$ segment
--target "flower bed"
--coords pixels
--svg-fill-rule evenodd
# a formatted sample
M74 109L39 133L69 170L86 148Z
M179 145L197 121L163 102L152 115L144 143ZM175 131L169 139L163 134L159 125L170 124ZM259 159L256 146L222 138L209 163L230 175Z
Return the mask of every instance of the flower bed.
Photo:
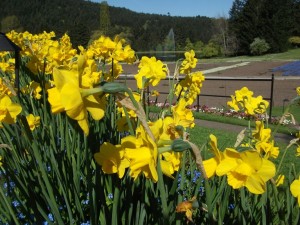
M148 86L155 86L168 75L167 65L153 57L142 57L135 76L138 92L132 92L126 85L114 82L122 71L122 63L136 63L135 53L125 41L117 37L113 40L103 35L86 48L72 49L71 39L66 35L56 40L54 32L35 35L26 32L22 33L10 32L8 37L21 47L22 60L19 91L14 87L15 77L13 68L14 62L8 52L1 54L0 105L0 163L1 173L0 204L0 223L5 224L173 224L195 223L200 224L260 224L298 222L300 199L298 172L292 165L284 180L281 171L284 155L291 145L299 146L299 139L295 139L286 149L280 149L274 142L271 129L262 121L256 121L256 128L239 135L234 146L218 146L218 137L210 134L208 144L197 146L189 140L186 130L195 127L193 112L191 108L205 81L202 71L193 71L198 61L193 50L185 53L185 58L178 61L178 66L170 83L170 90L167 99L168 107L160 111L158 117L151 118L145 95ZM244 86L232 94L232 99L227 104L236 111L242 111L246 117L265 113L269 103ZM279 165L273 162L282 153ZM180 81L176 79L179 73L185 78ZM299 96L290 102L298 104ZM299 155L300 146L295 154Z

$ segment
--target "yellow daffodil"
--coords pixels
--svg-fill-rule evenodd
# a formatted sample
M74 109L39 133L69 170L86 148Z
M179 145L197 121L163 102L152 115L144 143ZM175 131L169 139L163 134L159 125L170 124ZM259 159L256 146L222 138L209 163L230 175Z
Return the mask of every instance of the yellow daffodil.
M33 35L28 32L18 33L13 31L8 33L7 32L7 36L15 43L22 48L21 54L25 56L29 59L27 66L32 72L36 74L42 72L48 74L52 74L53 68L59 66L64 65L68 65L76 55L77 50L72 48L72 44L68 35L64 34L59 40L54 40L55 34L54 32L45 32L38 34Z
M35 116L32 114L30 114L26 116L27 121L30 129L32 131L37 127L40 125L40 116Z
M298 96L300 96L300 87L297 87L296 90Z
M174 106L171 108L173 114L174 122L176 126L181 126L185 128L191 128L195 126L193 114L191 110L187 108L187 103L184 99L180 99L178 103Z
M300 146L298 146L296 150L296 156L299 157L300 155Z
M103 172L109 174L118 173L119 178L121 178L124 176L126 168L128 168L130 163L129 162L124 156L124 149L121 148L121 145L113 145L109 143L105 142L101 145L99 152L94 154L94 157L97 163L102 166L102 168Z
M186 103L184 99L180 99L180 100L177 105L173 106L172 107L171 111L172 111L173 116L168 116L163 119L162 129L163 129L161 134L160 135L159 140L165 141L168 140L173 140L182 136L183 132L183 130L179 128L182 127L183 129L187 128L191 128L194 127L194 118L192 113L191 110L186 108Z
M150 83L152 86L156 86L159 82L162 79L166 78L167 72L167 70L166 65L161 62L163 61L158 60L154 57L149 58L145 56L143 56L138 67L139 69L138 74L134 75L137 82L137 87L140 89L147 87Z
M300 175L299 178L294 180L291 184L290 186L290 190L293 196L297 198L298 200L298 204L300 207Z
M0 167L1 167L3 163L2 162L2 156L0 154Z
M212 151L214 155L214 157L207 160L204 160L203 163L207 177L209 178L215 175L217 167L221 161L224 157L223 156L223 152L222 152L218 149L217 142L217 138L213 135L211 133L210 138L210 144Z
M39 83L38 83L34 81L32 81L29 86L30 95L34 97L36 99L41 99L41 93L42 89Z
M153 90L151 93L151 96L157 97L161 94L156 90Z
M264 123L261 121L257 121L255 122L256 124L256 129L252 131L252 135L256 140L261 141L268 142L271 136L271 129L269 128L264 128Z
M269 105L269 103L265 100L263 100L262 96L254 97L253 96L253 92L248 89L247 87L243 87L242 89L235 91L235 95L233 96L234 95L231 96L232 100L227 102L227 105L231 107L235 110L244 110L246 114L251 115L255 115L253 114L258 113L260 114L264 113Z
M175 94L178 98L179 96L185 99L188 105L192 105L194 103L201 91L201 89L203 82L205 79L202 72L198 71L198 72L191 73L189 74L175 86Z
M128 136L122 139L121 144L125 151L125 156L130 162L130 176L136 179L142 172L145 176L145 177L150 179L154 182L158 182L158 176L156 168L158 152L156 143L151 139L142 126L139 126L136 130L136 136Z
M6 84L6 83L0 76L0 97L6 95L8 95L10 98L12 95L12 90L13 92L12 88L13 86L12 84L10 88L10 84Z
M191 71L191 69L195 68L198 60L199 59L195 58L195 53L192 49L190 52L185 52L185 58L182 63L180 69L180 73L183 74L189 74Z
M59 113L65 111L68 116L73 119L76 120L86 135L88 135L89 131L88 122L88 111L91 115L94 120L99 120L104 117L105 107L105 98L100 99L97 95L83 95L85 89L81 85L80 83L85 64L85 57L81 55L78 59L78 68L70 67L72 68L64 67L54 68L53 74L55 86L54 88L48 89L48 101L50 102L51 106L52 113Z
M267 158L271 157L273 158L277 158L279 154L279 147L275 147L274 145L274 141L268 142L262 141L260 141L255 144L255 149L261 154Z
M229 185L236 189L240 188L244 186L252 193L257 194L261 194L265 192L266 188L266 182L272 178L275 174L275 165L270 161L266 159L261 157L257 151L250 150L240 153L233 149L227 149L224 153L224 159L220 163L217 168L216 172L218 176L227 175Z
M267 158L271 157L276 158L278 157L279 153L279 148L274 146L274 141L270 141L271 135L271 129L267 128L264 128L264 123L261 121L256 121L256 129L252 131L252 135L254 138L255 145L255 149L261 154Z
M170 171L172 171L172 173L170 174L172 174L176 171L178 171L180 166L182 153L180 152L176 152L173 151L169 152L165 152L161 154L163 157L163 161L165 161L169 163Z
M13 103L10 97L6 95L0 97L0 123L5 123L12 124L16 122L17 115L21 113L22 109L22 108L19 104L15 103Z

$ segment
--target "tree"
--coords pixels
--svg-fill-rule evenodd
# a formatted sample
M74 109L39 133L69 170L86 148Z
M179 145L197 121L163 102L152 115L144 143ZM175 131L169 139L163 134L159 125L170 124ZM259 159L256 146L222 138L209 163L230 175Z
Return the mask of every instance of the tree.
M110 25L109 7L108 3L105 1L104 1L100 3L100 30L104 33L102 34L107 35L109 31L110 27L111 23Z
M257 36L266 40L270 46L270 52L281 52L286 50L288 46L288 39L291 35L291 32L295 24L295 20L293 16L293 8L296 0L247 0L243 1L239 0L235 0L230 11L229 26L230 34L236 37L238 41L238 50L239 54L249 54L250 52L249 46Z
M3 19L2 18L1 25L1 32L6 33L12 30L14 30L18 32L22 32L23 30L23 28L20 22L20 21L17 16L13 15L12 16L8 16Z
M269 44L263 39L257 38L255 38L253 42L250 44L250 48L251 54L256 55L261 55L267 52L270 48Z
M217 38L220 45L222 45L223 51L222 51L224 55L228 55L229 51L228 50L228 18L224 15L215 19L215 21L216 37Z
M194 48L194 46L190 39L191 38L186 38L184 50L187 51L193 50Z

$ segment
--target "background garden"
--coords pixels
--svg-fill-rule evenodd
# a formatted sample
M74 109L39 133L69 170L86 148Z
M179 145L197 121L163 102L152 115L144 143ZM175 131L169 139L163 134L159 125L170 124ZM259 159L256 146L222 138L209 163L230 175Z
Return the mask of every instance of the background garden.
M11 52L0 52L0 224L214 224L299 224L300 219L299 140L299 79L293 79L289 100L282 105L274 105L273 121L268 120L269 101L245 86L232 91L226 105L213 107L203 105L200 112L193 111L193 105L206 84L205 75L196 66L209 62L287 60L272 72L297 78L299 49L299 1L245 1L237 0L233 2L229 18L208 18L204 17L186 18L157 15L138 14L125 9L111 7L105 2L98 4L88 1L45 1L43 5L38 1L10 1L2 0L0 4L1 31L21 49L19 81L15 71L15 54ZM243 126L240 132L231 132L223 124L218 130L199 125L202 119ZM168 93L159 106L148 104L148 97L154 99L160 94L155 90L165 78L168 83ZM126 64L134 65L134 89L118 80L124 71ZM175 69L171 71L163 59L171 56ZM285 141L275 139L278 133L288 135L289 139ZM244 30L250 31L243 36Z

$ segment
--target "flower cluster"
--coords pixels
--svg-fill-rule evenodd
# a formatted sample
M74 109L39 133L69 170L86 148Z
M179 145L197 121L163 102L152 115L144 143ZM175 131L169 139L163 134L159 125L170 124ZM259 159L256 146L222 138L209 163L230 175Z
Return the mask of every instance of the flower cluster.
M160 81L162 79L166 78L167 72L167 68L165 64L164 64L159 60L158 60L154 57L148 58L150 57L143 56L140 62L138 67L139 69L138 73L134 76L137 81L137 86L139 89L143 89L147 87L150 83L152 86L156 86Z
M14 31L10 31L7 35L14 43L21 47L21 55L28 59L27 67L35 74L40 73L51 74L54 67L62 65L68 65L72 61L73 57L77 54L77 50L73 48L71 43L70 38L67 34L63 35L59 40L55 40L55 33L53 32L48 33L44 32L40 34L32 34L28 32L18 33Z
M0 100L0 129L3 125L2 124L4 123L11 124L15 123L17 119L17 116L21 113L22 109L22 108L18 103L14 103L12 100L13 96L11 90L13 89L12 88L5 84L3 79L1 77L0 80L0 87L1 91Z
M193 50L189 51L191 52L186 52L185 55L186 58L183 61L180 68L180 73L186 74L185 78L175 85L175 94L177 97L181 97L185 99L188 105L191 106L196 99L200 92L202 85L202 84L205 79L202 72L198 71L192 73L191 70L196 67L197 59L195 58L195 54Z
M261 114L265 112L269 105L269 103L265 100L263 100L262 96L254 97L253 96L253 92L249 90L248 89L247 87L243 87L242 89L235 91L235 95L233 96L232 94L231 98L233 99L226 104L231 107L235 110L237 111L242 110L244 110L246 114L253 115L257 113Z
M165 115L161 118L155 121L148 121L143 123L141 109L131 104L124 104L123 100L118 101L118 110L121 115L118 121L118 127L119 131L130 131L130 127L135 129L135 134L131 134L121 139L121 144L113 145L105 142L100 148L100 152L95 154L96 161L101 165L104 172L109 174L117 172L120 178L124 177L125 169L129 168L129 175L135 179L141 174L150 179L154 182L158 182L157 166L159 158L163 174L172 178L173 173L179 169L181 153L172 151L172 144L174 140L183 138L185 128L194 128L194 119L192 111L187 107L196 99L191 97L187 99L183 94L176 104L170 106L170 115ZM136 76L137 86L141 91L149 85L156 86L160 80L166 78L167 69L165 65L154 57L150 58L146 57L142 57L139 66L139 70ZM196 72L194 76L188 74L188 80L194 87L193 91L199 93L204 77ZM132 100L138 105L142 102L142 96L138 93L133 93ZM189 68L194 67L194 65L183 61L181 68Z
M260 153L254 149L250 149L239 153L236 149L232 148L227 148L223 151L219 151L217 144L217 139L214 135L210 135L210 143L213 153L214 153L214 157L204 161L204 166L208 177L212 177L215 174L219 176L227 175L228 184L235 189L245 187L251 192L255 194L261 194L265 192L266 188L266 182L272 178L275 174L276 170L275 166L272 162L265 158L261 157Z

